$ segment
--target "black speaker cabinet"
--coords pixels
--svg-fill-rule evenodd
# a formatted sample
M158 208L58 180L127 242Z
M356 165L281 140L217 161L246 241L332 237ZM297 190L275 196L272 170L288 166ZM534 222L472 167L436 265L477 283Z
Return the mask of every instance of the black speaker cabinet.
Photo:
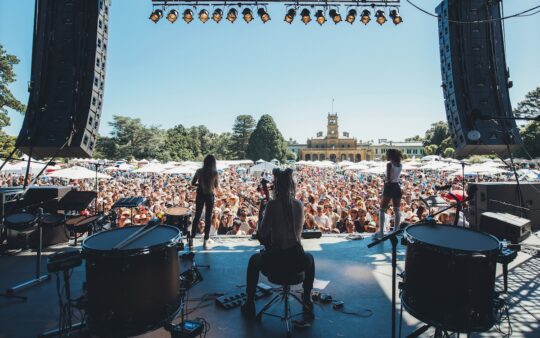
M37 157L46 157L56 155L60 157L91 157L95 146L102 110L108 38L108 13L110 4L110 0L37 0L36 13L37 18L34 36L32 58L32 75L29 89L30 93L27 110L23 124L16 143L24 153Z
M502 28L500 4L500 0L443 0L436 10L439 17L439 37L442 84L449 131L453 141L457 156L461 157L473 154L486 154L495 153L508 156L508 150L513 151L523 143L515 123L509 96L510 80L506 63Z
M531 221L508 213L492 212L485 212L481 214L480 231L489 233L501 240L505 239L515 244L519 243L526 239L531 233Z

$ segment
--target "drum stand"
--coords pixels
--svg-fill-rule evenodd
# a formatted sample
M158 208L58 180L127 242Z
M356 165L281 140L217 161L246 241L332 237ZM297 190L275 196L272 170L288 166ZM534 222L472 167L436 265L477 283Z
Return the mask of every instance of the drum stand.
M39 238L39 242L37 254L36 259L36 271L35 278L21 284L14 286L6 290L6 296L11 297L16 293L25 289L36 285L40 285L41 283L50 279L50 274L41 275L41 263L42 243L42 239L43 235L42 230L42 223L43 209L39 207L38 212L38 220ZM21 298L20 296L16 298ZM26 300L26 297L23 298Z
M396 338L396 290L397 268L397 247L398 241L397 236L404 230L395 228L398 229L393 232L373 241L372 243L368 244L368 249L383 242L390 239L392 246L392 307L391 311L392 321L392 338Z

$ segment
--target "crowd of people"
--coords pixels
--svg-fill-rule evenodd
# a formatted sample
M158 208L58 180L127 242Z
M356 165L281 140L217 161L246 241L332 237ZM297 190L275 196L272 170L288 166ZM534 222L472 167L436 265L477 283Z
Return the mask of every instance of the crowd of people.
M345 171L338 168L321 168L310 166L296 166L293 173L296 183L296 198L303 203L305 215L304 230L319 230L325 233L358 233L378 231L381 206L381 197L384 185L384 175L364 174L354 171ZM156 216L166 224L167 210L174 207L184 207L193 215L195 211L196 189L190 185L193 177L182 175L165 175L123 172L111 172L112 179L99 181L97 203L89 206L88 213L93 213L96 206L98 211L107 214L114 212L118 226L145 224ZM260 185L263 178L271 183L272 177L271 173L251 175L248 170L238 170L238 167L231 167L219 173L219 187L216 191L214 207L211 213L210 224L210 235L250 235L256 232L261 202L266 197ZM454 190L461 192L463 188L461 177L449 177L444 172L415 170L408 170L401 173L400 180L403 194L399 206L400 222L413 223L427 216L429 210L422 201L431 196L438 196L450 202L455 201L447 192ZM69 180L46 177L39 178L37 183L43 185L74 185L79 190L95 190L95 183L94 179L78 180ZM141 196L146 198L147 203L143 206L133 209L112 209L113 204L122 197ZM23 176L9 174L0 176L1 187L22 185ZM387 231L394 226L396 208L389 208L384 211L384 227ZM456 215L452 209L437 216L437 220L442 223L451 223ZM205 220L203 216L198 224L200 234L204 230ZM442 191L437 191L436 187L448 185L452 188ZM494 179L478 177L474 180ZM510 179L500 176L497 180Z

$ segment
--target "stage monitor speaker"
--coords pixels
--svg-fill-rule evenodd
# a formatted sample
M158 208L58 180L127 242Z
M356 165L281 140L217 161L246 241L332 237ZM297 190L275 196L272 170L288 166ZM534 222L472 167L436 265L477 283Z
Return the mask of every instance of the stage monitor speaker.
M514 182L483 182L481 183L470 183L468 187L469 205L469 223L471 228L478 230L481 222L482 214L486 212L504 212L530 220L534 230L540 228L540 183L520 182L518 191L518 184ZM521 200L519 192L521 192Z
M508 156L508 149L514 152L522 143L514 118L509 96L511 84L505 58L504 41L499 0L443 0L436 10L439 17L439 39L443 94L449 130L458 157L464 157L473 154L496 154Z
M91 157L96 143L102 108L108 38L108 13L110 0L37 0L36 5L36 15L32 56L32 73L29 88L30 95L23 125L15 144L25 153L37 157L57 156L62 157Z
M57 213L60 199L75 188L74 186L31 186L26 193L24 197L24 201L21 205L25 207L31 212L35 212L40 206L44 211L46 213Z
M494 212L482 212L479 230L493 235L500 240L504 240L505 239L517 245L531 235L531 222L530 220L506 213Z

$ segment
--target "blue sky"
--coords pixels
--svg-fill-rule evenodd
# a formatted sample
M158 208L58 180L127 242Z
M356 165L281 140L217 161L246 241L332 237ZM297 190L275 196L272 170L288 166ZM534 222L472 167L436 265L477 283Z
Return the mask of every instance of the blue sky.
M159 125L166 128L179 124L187 126L204 124L214 132L230 131L236 114L251 114L257 118L263 114L271 114L285 137L303 142L318 131L325 129L327 112L331 110L331 100L335 99L334 110L339 113L340 129L362 140L385 138L396 140L423 133L432 122L445 119L439 66L437 20L420 12L404 1L400 11L405 23L395 26L389 22L381 27L373 21L368 25L326 22L322 27L313 21L306 26L297 20L291 26L283 22L284 6L275 5L268 8L273 21L263 25L258 18L248 25L240 19L232 25L225 20L218 24L210 21L205 24L195 21L187 25L180 19L174 25L163 19L156 25L147 19L152 9L150 0L113 0L110 13L108 58L101 135L111 132L107 123L116 114L142 118L143 123ZM507 60L514 86L510 93L514 107L527 92L540 85L540 15L506 20ZM28 100L27 83L30 78L33 12L34 0L0 1L0 41L9 52L18 56L22 61L16 68L17 82L10 86L16 97L24 102ZM540 4L538 0L504 1L506 15ZM22 115L11 112L12 125L5 130L12 135L18 134L22 121ZM439 1L415 0L417 4L433 12Z

